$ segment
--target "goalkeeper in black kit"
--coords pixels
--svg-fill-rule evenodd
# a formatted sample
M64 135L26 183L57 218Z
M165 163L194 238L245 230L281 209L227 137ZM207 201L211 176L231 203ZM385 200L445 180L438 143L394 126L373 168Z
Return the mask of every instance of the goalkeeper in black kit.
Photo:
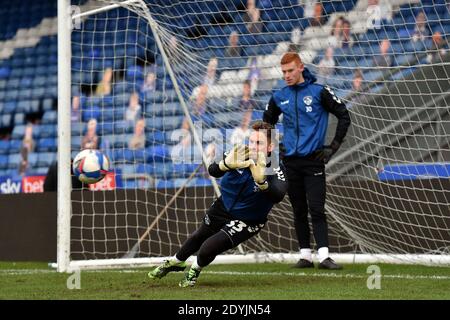
M235 145L230 152L224 154L223 160L218 163L214 162L207 167L210 175L217 178L222 178L220 183L222 195L215 201L206 213L200 226L186 241L175 255L148 273L150 279L159 279L172 271L183 271L187 267L186 260L197 251L197 258L179 284L182 287L194 286L202 269L209 265L217 255L235 247L259 233L267 221L267 217L272 207L283 199L287 191L287 184L282 166L267 161L276 144L271 139L275 127L262 121L256 121L252 126L252 132L249 138L249 146Z

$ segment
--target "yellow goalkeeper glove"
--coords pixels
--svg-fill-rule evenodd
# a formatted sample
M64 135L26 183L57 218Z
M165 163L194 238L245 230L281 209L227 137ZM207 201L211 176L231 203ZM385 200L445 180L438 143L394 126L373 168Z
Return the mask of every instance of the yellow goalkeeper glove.
M266 190L268 187L268 182L267 182L265 173L266 167L266 155L262 152L258 152L257 157L256 164L252 159L249 168L251 170L252 176L255 182L261 190Z
M219 162L219 166L220 170L225 171L236 169L246 168L250 165L251 161L249 158L249 150L248 146L240 145L235 145L225 158Z

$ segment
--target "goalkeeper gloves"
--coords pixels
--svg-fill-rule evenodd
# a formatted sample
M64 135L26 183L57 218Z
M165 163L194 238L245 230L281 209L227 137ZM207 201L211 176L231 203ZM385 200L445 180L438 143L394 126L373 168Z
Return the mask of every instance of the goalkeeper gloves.
M315 153L314 161L315 160L320 161L326 164L328 163L332 156L336 153L340 146L340 143L336 141L332 141L331 145L325 146L320 150Z
M257 157L256 164L253 160L249 160L251 161L249 168L251 171L252 176L254 180L258 187L262 190L266 190L268 187L268 182L267 182L265 173L266 167L266 155L262 152L258 152Z
M225 171L236 169L246 168L250 165L251 161L249 158L249 150L248 146L240 145L235 145L231 151L226 155L224 159L219 162L219 166L220 170Z

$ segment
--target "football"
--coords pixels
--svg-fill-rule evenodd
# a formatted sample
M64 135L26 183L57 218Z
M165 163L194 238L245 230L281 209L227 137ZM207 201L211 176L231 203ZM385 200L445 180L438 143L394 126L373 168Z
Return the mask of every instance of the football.
M107 157L101 152L97 150L86 149L78 153L75 158L73 162L73 173L82 183L91 184L95 183L101 180L105 177L108 172L109 168L109 161Z

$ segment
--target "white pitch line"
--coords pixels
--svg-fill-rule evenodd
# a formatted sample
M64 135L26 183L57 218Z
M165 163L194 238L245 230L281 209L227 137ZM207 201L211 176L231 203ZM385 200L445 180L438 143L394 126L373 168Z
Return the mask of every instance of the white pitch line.
M315 277L342 278L366 278L372 274L362 275L352 274L330 273L321 273L287 272L245 272L223 271L204 271L203 273L207 274L228 275L246 276L250 275L259 276L282 276ZM385 275L381 274L381 278L406 279L418 279L441 280L450 280L450 276L435 275L431 276L410 275L406 274L389 275Z
M300 277L312 277L335 278L350 278L365 279L372 274L363 275L339 273L326 273L328 272L318 273L292 272L246 272L224 271L210 271L204 270L202 274L238 276L277 276ZM381 274L381 278L394 279L402 279L415 280L419 279L432 280L450 280L450 276L442 275L434 275L430 276L424 275L394 274ZM0 275L21 275L44 274L57 274L57 272L53 270L37 269L6 269L4 270L0 270ZM97 270L81 271L88 273L106 272L129 273L141 273L146 271L140 270Z
M0 270L0 275L26 275L41 274L45 274L56 273L56 271L41 269L3 269L5 270Z

